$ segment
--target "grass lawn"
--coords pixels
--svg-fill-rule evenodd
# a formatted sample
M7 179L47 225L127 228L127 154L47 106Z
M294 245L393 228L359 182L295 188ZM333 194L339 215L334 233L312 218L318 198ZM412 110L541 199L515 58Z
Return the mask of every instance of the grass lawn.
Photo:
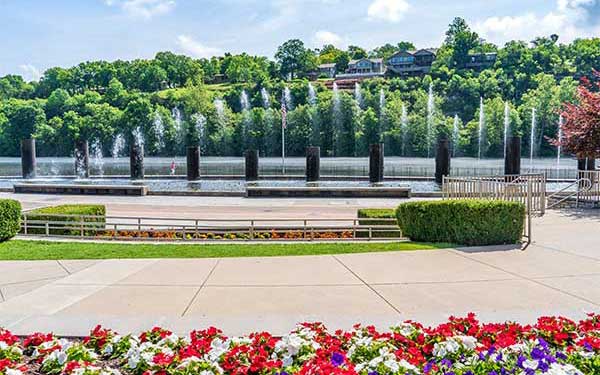
M422 250L429 250L452 247L451 244L438 243L434 244L423 243L403 242L370 243L366 242L356 243L330 243L252 244L140 244L73 242L31 241L23 240L13 240L0 244L0 260L43 260L66 259L105 259L128 258L195 258L269 256L287 256L376 252Z

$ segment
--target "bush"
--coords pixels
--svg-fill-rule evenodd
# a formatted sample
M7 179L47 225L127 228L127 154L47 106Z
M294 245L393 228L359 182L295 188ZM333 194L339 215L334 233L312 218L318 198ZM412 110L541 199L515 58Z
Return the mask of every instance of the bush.
M69 205L63 205L40 208L27 212L27 221L37 220L42 221L64 222L72 222L61 226L60 223L51 224L50 234L57 235L80 235L81 230L73 227L78 227L74 222L79 222L81 218L74 216L52 216L55 215L71 215L94 216L100 216L97 218L83 218L84 223L98 223L94 226L100 230L105 228L105 220L106 209L104 205L93 205L71 204ZM28 230L29 233L40 234L45 234L45 228L33 228ZM96 230L83 231L85 235L96 235ZM63 227L70 227L67 229L60 229ZM31 224L38 226L42 224ZM89 224L85 226L89 229Z
M482 200L440 200L436 201L420 201L403 203L397 207L396 214L399 225L403 233L413 241L434 242L446 242L469 246L484 245L513 244L521 240L524 228L525 206L517 202Z
M15 200L6 199L2 199L0 202L0 242L5 241L15 236L19 232L20 228L21 210L21 203Z
M393 226L395 223L388 220L380 220L383 219L395 219L395 209L359 209L357 213L358 221L359 225L363 226ZM401 237L402 235L401 230L393 231L388 229L383 231L372 230L372 236L377 238L392 237ZM368 237L368 231L361 231L357 233L357 237Z

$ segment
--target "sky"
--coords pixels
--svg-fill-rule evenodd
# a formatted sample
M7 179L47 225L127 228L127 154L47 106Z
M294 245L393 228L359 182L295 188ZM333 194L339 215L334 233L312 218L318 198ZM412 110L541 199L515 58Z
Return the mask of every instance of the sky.
M560 36L560 42L569 42L576 38L600 36L600 0L226 0L0 0L0 75L19 74L29 80L38 79L45 69L55 66L70 67L83 61L150 58L160 51L168 50L199 58L222 54L244 52L272 57L280 44L291 38L301 38L311 49L330 43L342 48L351 45L358 45L368 50L389 42L411 41L419 48L439 46L449 23L457 16L463 17L486 40L501 45L512 39L531 40L537 36L545 36L555 33Z

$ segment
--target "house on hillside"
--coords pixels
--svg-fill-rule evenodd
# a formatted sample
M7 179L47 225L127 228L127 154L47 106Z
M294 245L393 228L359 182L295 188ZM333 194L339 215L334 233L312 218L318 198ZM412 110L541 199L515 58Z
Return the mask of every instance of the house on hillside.
M323 77L324 76L328 78L334 78L336 74L336 64L334 63L328 63L324 64L320 64L317 68L317 73L319 77Z
M348 65L346 72L346 74L380 74L384 73L385 69L382 58L363 58L358 60L351 60Z
M429 73L436 56L437 49L423 49L415 51L399 51L386 60L387 72L389 75L408 76L417 76Z
M483 70L491 67L495 64L497 57L497 53L493 52L487 53L469 53L469 61L466 65L466 68L477 70Z

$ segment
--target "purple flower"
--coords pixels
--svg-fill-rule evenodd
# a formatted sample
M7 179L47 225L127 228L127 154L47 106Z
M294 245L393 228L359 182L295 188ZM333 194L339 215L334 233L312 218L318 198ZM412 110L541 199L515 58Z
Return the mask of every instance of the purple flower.
M568 357L565 354L559 351L557 352L556 353L556 358L562 360L564 360Z
M584 346L585 349L590 352L593 352L594 350L592 346L589 342L585 341L583 346Z
M331 363L336 367L338 367L344 363L344 355L340 353L336 352L332 354Z
M487 374L490 375L497 375L499 374L495 371L491 371Z
M426 363L423 369L426 374L430 372L433 367L434 363L430 361Z
M378 375L380 374L376 371L371 371L373 372L369 372L368 375Z
M533 359L540 360L544 358L545 358L545 354L543 351L536 347L531 351L531 356Z
M449 368L452 367L452 363L453 364L451 360L444 358L446 359L443 359L440 363L441 365Z
M495 359L497 362L501 362L503 360L503 356L502 353L498 353L498 354Z

